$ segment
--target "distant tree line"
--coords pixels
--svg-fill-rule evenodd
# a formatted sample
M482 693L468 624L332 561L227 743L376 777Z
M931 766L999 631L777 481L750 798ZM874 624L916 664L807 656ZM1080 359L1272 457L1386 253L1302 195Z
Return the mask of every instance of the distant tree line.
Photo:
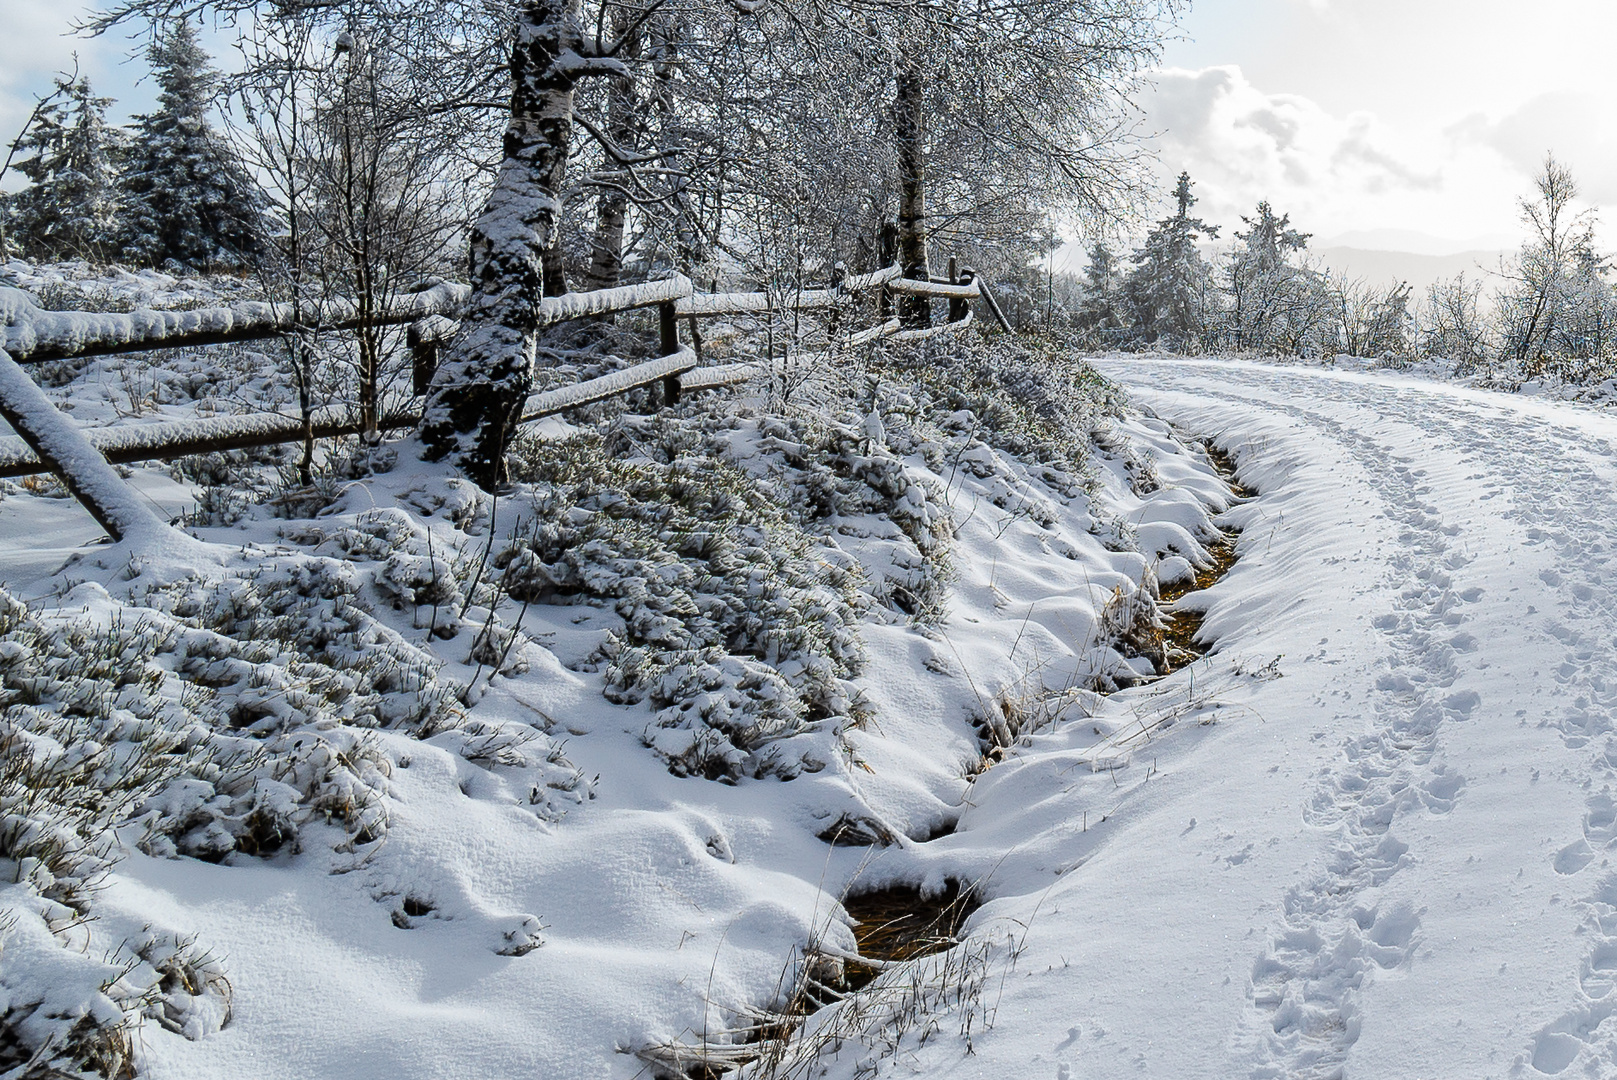
M1260 202L1230 246L1209 258L1204 241L1217 240L1220 228L1191 215L1196 200L1187 173L1177 179L1174 214L1157 222L1137 249L1124 259L1103 242L1092 243L1083 277L1024 272L1007 304L1024 324L1074 330L1087 348L1312 357L1346 354L1404 365L1424 358L1448 361L1462 374L1484 374L1518 381L1547 375L1575 382L1592 382L1617 375L1617 292L1611 280L1611 260L1596 248L1593 211L1575 209L1578 187L1569 170L1550 155L1534 181L1535 195L1519 204L1529 235L1518 253L1491 273L1497 287L1485 298L1482 278L1463 276L1433 284L1418 301L1405 283L1374 286L1324 270L1307 255L1309 237L1266 202Z
M177 22L149 48L148 56L159 91L157 108L125 129L106 123L111 99L95 95L88 78L77 74L58 76L53 93L40 100L24 129L9 147L11 166L29 179L30 185L0 202L0 250L37 260L81 259L198 271L241 270L263 255L266 232L263 194L228 141L209 122L220 83L189 22Z

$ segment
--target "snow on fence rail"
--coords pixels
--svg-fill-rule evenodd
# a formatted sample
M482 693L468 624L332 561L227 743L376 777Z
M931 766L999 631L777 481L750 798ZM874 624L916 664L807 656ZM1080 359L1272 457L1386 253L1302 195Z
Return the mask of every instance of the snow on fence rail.
M363 325L411 325L409 343L421 362L457 329L452 318L469 300L469 287L439 281L376 312L360 313L352 303L327 304L300 321L287 304L245 303L222 308L118 313L46 312L19 290L0 287L0 412L21 438L0 439L0 478L54 472L115 540L162 525L119 479L110 465L362 433L360 418L345 409L321 409L310 417L267 413L83 430L55 409L18 363L270 338L293 332L351 330ZM1010 328L988 288L969 271L957 282L903 278L896 266L842 279L829 288L783 293L696 294L689 278L678 275L667 280L541 299L536 307L541 326L657 306L661 357L588 381L530 396L522 420L532 421L662 381L671 400L681 392L717 388L745 381L762 370L760 363L735 363L697 370L698 356L679 342L678 320L788 310L823 310L867 290L950 300L950 320L937 326L905 329L895 318L849 336L848 345L858 345L884 338L910 342L961 329L974 321L969 302L981 298L1004 329ZM379 431L414 427L421 417L418 410L402 410L378 419ZM417 393L425 390L418 367Z
M347 331L363 325L398 325L461 310L470 296L469 286L440 282L417 293L410 294L376 312L362 314L351 301L319 306L298 320L289 303L246 302L226 307L171 311L141 310L125 313L57 312L39 310L24 291L0 287L0 319L5 320L0 346L19 363L115 354L161 348L218 344L274 337L296 331Z

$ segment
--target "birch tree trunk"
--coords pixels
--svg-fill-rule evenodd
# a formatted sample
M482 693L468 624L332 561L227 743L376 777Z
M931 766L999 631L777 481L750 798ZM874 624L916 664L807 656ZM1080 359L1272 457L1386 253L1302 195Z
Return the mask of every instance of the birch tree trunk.
M595 290L615 287L620 284L628 200L623 186L630 181L626 178L616 186L603 188L597 198L597 220L592 239L591 262L585 281L585 290ZM618 148L631 151L635 148L636 93L633 80L628 77L612 79L608 92L607 135ZM614 37L629 35L620 54L626 58L633 59L640 55L640 36L633 8L615 9L613 25ZM606 164L611 171L626 172L628 167L620 162L613 162L609 154Z
M580 41L577 0L523 0L511 60L512 88L511 114L504 138L502 163L488 201L470 233L471 298L456 338L433 377L419 430L427 460L449 459L470 479L489 490L506 479L504 456L530 389L537 328L536 303L544 294L544 255L556 235L560 204L556 183L569 151L575 82L591 65L577 53Z
M617 287L621 278L627 200L620 190L603 191L599 198L597 222L592 241L591 263L585 283L586 291Z
M687 136L675 82L680 62L678 42L680 28L677 22L656 25L652 32L654 54L653 71L664 166L668 171L668 203L673 235L674 261L680 272L691 275L707 255L692 197L691 180L688 170L691 164L681 146Z
M561 243L561 218L568 154L564 153L557 156L544 186L554 195L557 203L556 221L551 230L550 238L542 256L543 294L548 297L560 296L568 293L569 287L566 275L565 261Z
M925 87L921 65L915 57L907 55L899 59L894 110L894 129L900 185L900 200L898 214L898 258L903 276L924 281L930 276L927 246L925 175ZM930 324L930 305L926 297L904 297L900 304L901 317L909 325L924 326Z

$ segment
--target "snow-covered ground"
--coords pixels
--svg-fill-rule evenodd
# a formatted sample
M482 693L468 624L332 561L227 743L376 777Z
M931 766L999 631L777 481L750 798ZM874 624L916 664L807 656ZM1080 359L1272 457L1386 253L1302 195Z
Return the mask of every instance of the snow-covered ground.
M866 722L786 739L794 754L732 784L670 774L685 728L653 728L654 708L604 699L598 651L612 614L543 600L528 614L525 668L490 680L469 716L527 729L591 781L557 790L557 813L534 811L526 786L543 765L507 764L460 728L424 739L384 729L372 749L385 765L386 838L360 846L313 822L299 852L213 863L130 851L95 898L90 941L196 938L234 987L230 1024L194 1005L191 1035L148 1022L139 1033L142 1069L151 1077L644 1077L648 1047L723 1041L797 978L804 945L854 950L837 901L850 887L965 881L985 900L953 952L886 971L870 989L811 1017L773 1075L1020 1077L1485 1077L1617 1075L1617 802L1617 493L1617 422L1595 411L1396 376L1225 361L1110 358L1099 365L1141 408L1224 447L1258 497L1233 504L1204 457L1150 415L1117 424L1091 495L1063 496L1022 459L957 431L931 459L900 410L865 421L858 461L901 459L922 512L940 490L956 522L944 615L915 621L871 614L861 627L865 664L846 684ZM1240 531L1240 560L1222 582L1193 598L1219 648L1185 670L1105 696L1077 689L1121 661L1102 650L1109 597L1125 603L1153 560L1202 555L1212 520ZM15 492L1 503L8 588L49 604L62 552L93 537L69 503ZM326 517L326 541L296 530L280 542L321 554L439 489L405 469L350 492ZM913 571L914 552L888 516L845 519L834 546L877 577ZM721 430L733 463L775 482L794 453L787 432L750 420ZM131 588L126 560L89 553L61 604L101 612ZM434 643L422 608L377 616L465 679L468 633ZM1007 758L981 774L974 724L989 716L1026 725ZM17 966L50 945L24 921L1 961L0 982L17 1001ZM839 819L890 836L887 846L831 846L817 837ZM202 530L222 543L275 543L273 522ZM449 510L416 524L453 544Z
M1544 374L1529 379L1511 375L1507 368L1496 374L1463 371L1452 361L1436 357L1402 361L1342 354L1330 356L1272 358L1265 362L1355 372L1383 372L1417 379L1447 382L1470 388L1499 391L1523 396L1606 407L1617 404L1617 378L1609 377L1570 381L1553 374Z
M1000 399L955 398L957 376L875 381L870 414L787 418L729 394L692 400L673 416L597 415L599 427L547 421L521 469L531 482L496 506L404 447L396 468L368 478L331 477L306 512L279 497L230 504L157 465L133 469L130 484L168 517L202 498L209 559L177 561L138 542L97 546L94 524L48 486L10 485L0 503L0 580L32 610L0 598L9 762L90 760L92 785L117 775L122 754L150 769L149 723L215 749L219 764L185 764L122 834L118 862L86 895L56 846L33 844L0 900L12 918L0 964L0 1027L25 1040L73 1036L76 1012L144 1014L135 1061L145 1076L637 1076L662 1045L733 1042L799 981L806 947L849 953L857 946L837 900L851 888L966 881L988 894L1001 853L930 846L967 808L989 728L1008 741L1099 700L1088 688L1138 680L1152 665L1124 645L1157 564L1170 577L1201 561L1230 493L1203 455L1156 420L1114 417L1108 390L1091 386L1055 409L1081 426L1069 436ZM96 407L106 373L140 365L105 358L66 372L50 393L84 421L118 422ZM688 649L684 634L724 623L727 647ZM0 795L27 820L52 824L0 778ZM208 359L183 355L153 364L159 380ZM160 407L169 416L197 406L184 394Z
M1117 361L1100 364L1142 404L1194 430L1216 434L1263 497L1236 510L1242 559L1211 595L1209 627L1221 650L1169 682L1202 703L1175 732L1134 747L1128 766L1097 779L1082 770L1084 731L1053 735L987 776L952 843L1016 843L1005 866L1051 874L1049 893L985 910L1032 927L999 1003L999 1022L966 1059L948 1043L918 1053L926 1075L1360 1077L1617 1076L1617 878L1608 848L1617 837L1617 662L1616 421L1587 411L1377 374L1342 374L1221 361ZM1280 678L1239 677L1278 654ZM1088 810L1091 831L1078 833L1072 818Z

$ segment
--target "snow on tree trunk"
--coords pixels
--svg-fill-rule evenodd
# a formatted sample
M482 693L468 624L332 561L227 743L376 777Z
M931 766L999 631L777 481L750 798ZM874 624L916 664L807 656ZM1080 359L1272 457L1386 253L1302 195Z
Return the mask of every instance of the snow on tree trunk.
M900 184L900 201L898 215L898 258L903 276L921 280L929 279L926 226L924 81L920 62L911 56L900 58L897 74L894 114L894 128ZM924 326L930 323L930 303L926 297L911 296L904 299L900 306L903 320L907 325Z
M543 255L555 237L560 209L559 193L551 186L569 152L575 81L589 64L575 51L580 39L575 0L525 0L520 10L511 66L512 86L511 114L504 138L502 163L488 202L474 226L470 241L472 296L455 340L435 373L423 415L421 437L428 460L450 459L466 476L487 489L497 485L505 476L504 455L530 388L538 318L536 304L544 294Z

